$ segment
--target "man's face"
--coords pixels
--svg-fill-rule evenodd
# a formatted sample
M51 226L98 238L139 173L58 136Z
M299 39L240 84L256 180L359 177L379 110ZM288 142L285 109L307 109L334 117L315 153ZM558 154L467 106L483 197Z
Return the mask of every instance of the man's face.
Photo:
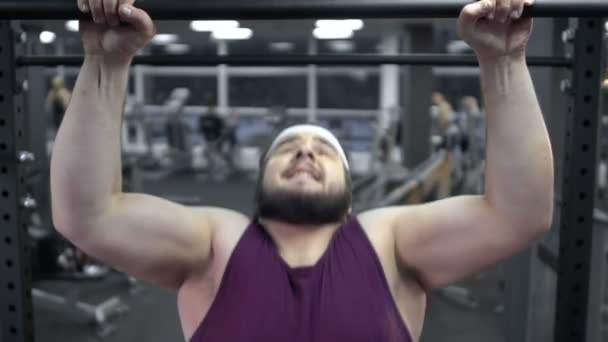
M258 185L258 213L261 217L275 219L294 224L321 224L337 222L344 218L350 208L351 200L350 182L340 155L331 144L314 134L302 134L293 136L284 140L271 151L261 171L261 179Z

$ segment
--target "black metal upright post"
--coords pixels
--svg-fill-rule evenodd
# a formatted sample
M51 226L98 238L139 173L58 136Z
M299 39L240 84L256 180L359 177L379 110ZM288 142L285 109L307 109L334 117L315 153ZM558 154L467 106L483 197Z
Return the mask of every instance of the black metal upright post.
M25 185L25 177L28 161L32 161L32 155L26 151L27 138L25 138L24 119L23 83L17 81L19 76L15 69L15 44L18 39L8 21L0 21L0 223L0 324L2 341L33 341L33 321L31 297L31 270L26 243L27 216L25 208L32 202L26 202Z
M594 235L593 220L596 159L599 111L599 99L602 58L603 21L599 18L585 19L580 18L574 42L574 66L572 74L572 84L573 98L569 110L572 120L568 126L562 190L561 222L555 330L555 342L592 341L592 333L588 331L588 320L593 319L588 312L599 303L590 301L596 297L594 292L598 289L597 284L593 284L592 266L600 260L594 260Z

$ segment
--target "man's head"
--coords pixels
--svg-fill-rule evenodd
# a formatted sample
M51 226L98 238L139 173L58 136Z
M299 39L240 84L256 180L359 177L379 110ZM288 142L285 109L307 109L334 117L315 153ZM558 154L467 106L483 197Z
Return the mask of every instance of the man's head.
M345 153L334 135L323 127L308 125L298 125L289 128L280 133L262 157L256 197L257 213L258 217L302 225L318 225L338 222L344 219L350 210L352 196L348 162Z

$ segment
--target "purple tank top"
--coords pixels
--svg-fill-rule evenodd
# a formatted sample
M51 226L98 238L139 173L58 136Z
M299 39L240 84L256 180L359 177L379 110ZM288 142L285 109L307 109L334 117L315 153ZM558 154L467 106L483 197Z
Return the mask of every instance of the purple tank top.
M382 267L375 251L355 216L350 218L334 235L327 250L313 267L290 268L278 254L273 241L263 227L255 223L250 224L231 255L222 279L220 288L205 318L193 336L190 342L243 342L247 341L282 342L334 342L338 341L361 342L412 342L409 332L400 315L389 289Z

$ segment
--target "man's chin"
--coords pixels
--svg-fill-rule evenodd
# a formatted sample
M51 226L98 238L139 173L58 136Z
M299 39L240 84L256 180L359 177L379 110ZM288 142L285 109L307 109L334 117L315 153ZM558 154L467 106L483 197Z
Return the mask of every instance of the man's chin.
M289 179L286 179L284 183L282 184L281 188L286 191L294 191L310 193L320 193L322 189L320 182L311 178L293 178Z
M347 194L325 194L321 191L308 188L296 188L289 188L275 189L268 192L260 192L257 197L258 201L258 207L257 214L264 218L287 222L292 224L313 225L332 223L340 221L348 211L350 204L350 196Z

